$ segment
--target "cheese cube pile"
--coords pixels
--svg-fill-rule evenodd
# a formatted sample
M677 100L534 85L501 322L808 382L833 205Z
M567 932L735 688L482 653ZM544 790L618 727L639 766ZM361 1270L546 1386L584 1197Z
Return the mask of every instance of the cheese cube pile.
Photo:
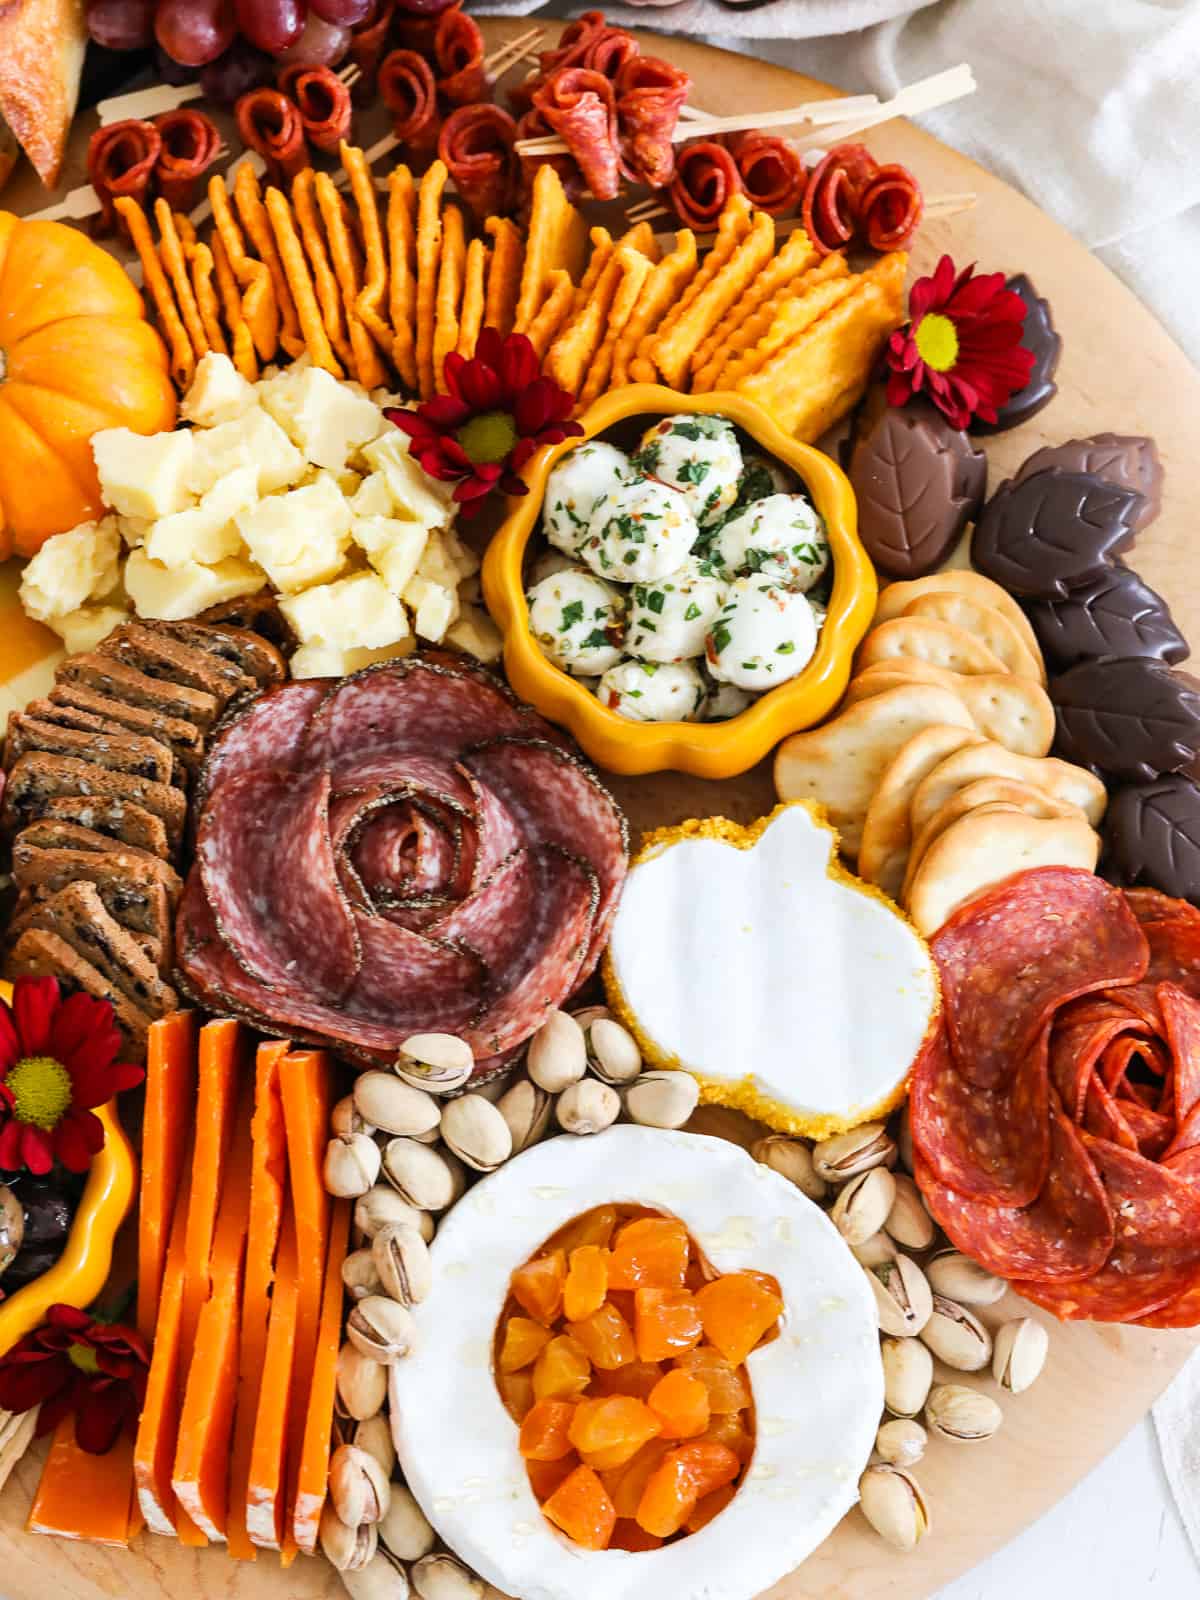
M450 643L488 662L499 658L501 638L478 601L478 558L455 536L451 486L428 478L409 454L408 439L382 415L396 397L336 379L303 358L284 371L269 371L256 385L245 381L226 356L212 353L203 359L180 411L187 426L149 437L114 428L93 435L92 446L108 516L51 538L25 568L20 593L27 614L55 629L70 652L89 649L127 615L178 621L272 585L301 644L291 662L293 676L338 675L409 652L421 641Z

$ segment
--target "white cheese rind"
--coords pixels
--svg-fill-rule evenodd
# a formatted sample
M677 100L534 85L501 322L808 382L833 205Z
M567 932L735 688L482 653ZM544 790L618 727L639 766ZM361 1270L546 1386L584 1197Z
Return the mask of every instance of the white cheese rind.
M938 1000L932 957L913 927L883 898L829 874L834 836L800 804L783 807L749 850L708 836L678 840L631 868L612 931L607 959L625 1004L645 1036L662 1052L706 1079L733 1084L752 1074L761 1095L800 1114L843 1121L889 1102L912 1064Z
M792 1185L726 1140L620 1125L589 1140L564 1137L536 1146L476 1185L443 1220L433 1245L433 1289L418 1311L418 1349L390 1369L391 1424L405 1480L442 1539L488 1582L523 1600L750 1600L797 1566L825 1539L857 1498L857 1480L869 1456L883 1401L875 1308L864 1275L825 1214ZM748 1357L758 1428L755 1457L732 1503L706 1529L654 1552L584 1551L559 1534L540 1513L518 1451L518 1428L500 1402L491 1368L492 1341L511 1273L563 1224L595 1206L616 1201L641 1204L680 1216L718 1270L760 1269L778 1278L786 1303L781 1336Z

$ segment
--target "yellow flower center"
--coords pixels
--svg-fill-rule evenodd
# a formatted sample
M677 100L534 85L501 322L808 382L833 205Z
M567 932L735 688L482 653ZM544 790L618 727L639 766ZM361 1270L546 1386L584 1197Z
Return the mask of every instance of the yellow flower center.
M72 1100L72 1080L66 1068L58 1061L48 1057L22 1058L9 1072L5 1081L14 1098L13 1116L19 1121L36 1126L47 1132L52 1131L69 1108Z
M471 418L458 429L455 438L473 464L498 464L507 459L517 442L518 435L512 416L499 410L480 414Z
M69 1346L67 1353L70 1360L78 1369L85 1373L92 1375L99 1373L100 1369L95 1351L91 1347L73 1341Z
M924 362L938 372L947 372L955 366L959 352L959 343L956 327L951 319L939 313L930 313L923 317L914 332L914 338L918 351Z

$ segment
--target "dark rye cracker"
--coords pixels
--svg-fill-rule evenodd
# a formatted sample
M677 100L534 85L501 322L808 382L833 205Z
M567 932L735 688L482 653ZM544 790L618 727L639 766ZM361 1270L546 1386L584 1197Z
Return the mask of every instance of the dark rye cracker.
M5 830L13 834L40 815L46 800L68 795L127 800L160 817L166 829L169 852L174 856L181 843L187 815L186 799L179 789L110 770L75 758L38 752L22 756L8 773L0 822Z
M44 721L25 712L14 712L9 715L4 752L4 766L10 769L21 755L36 751L71 756L117 771L164 784L171 784L175 765L174 756L168 747L157 740L120 731L115 734L102 731L71 728Z
M147 875L156 881L162 882L173 902L182 890L182 881L166 860L149 851L115 842L111 837L75 823L49 818L38 818L27 825L16 838L13 847L13 863L27 859L31 851L73 850L91 855L119 853L121 857L131 862L140 862Z
M245 629L230 627L218 627L190 621L153 621L144 625L186 647L219 657L234 664L247 676L255 680L260 687L268 687L283 681L287 675L286 663L280 651L269 641Z
M113 920L95 886L89 882L76 882L33 907L24 926L57 934L147 1014L156 1017L178 1008L178 995L163 979L137 938Z
M5 933L5 944L10 947L27 928L41 926L40 915L42 909L53 897L41 891L24 890L19 894ZM170 965L170 950L155 936L126 928L126 932L155 970L160 973L168 972Z
M24 709L24 714L61 728L88 731L120 736L131 734L139 738L148 738L166 746L171 756L171 776L167 781L183 786L187 783L186 771L178 753L154 731L130 728L122 723L70 703L58 703L49 699L31 701Z
M19 889L27 889L45 899L77 881L92 881L111 915L124 927L151 935L165 945L169 933L170 897L166 885L146 868L145 861L115 850L104 854L62 849L33 849L23 852L14 851L13 876Z
M57 682L77 684L94 692L152 712L178 718L192 723L203 733L210 729L219 714L220 702L210 693L146 675L111 657L93 652L69 656L57 669Z
M259 687L256 680L247 676L236 663L188 646L149 626L139 623L126 623L118 626L96 646L96 653L113 659L154 679L188 687L213 695L223 709L232 700Z
M48 930L31 928L22 933L11 949L4 964L5 975L12 979L21 976L56 976L71 986L112 1004L117 1023L132 1045L139 1048L145 1043L151 1018L128 998L118 985L108 979L57 934Z
M285 658L290 657L299 646L299 639L279 607L277 594L267 586L251 595L220 603L199 614L195 620L199 624L233 628L250 632L265 639L277 647Z
M196 770L203 759L204 739L196 724L178 717L150 710L93 691L81 683L60 680L50 692L48 702L36 702L53 706L64 712L72 711L96 717L133 733L158 739L170 747L189 772Z
M146 851L165 860L168 855L167 833L162 819L140 806L122 799L106 799L72 795L58 797L45 802L41 814L45 819L66 822L105 836L122 844Z

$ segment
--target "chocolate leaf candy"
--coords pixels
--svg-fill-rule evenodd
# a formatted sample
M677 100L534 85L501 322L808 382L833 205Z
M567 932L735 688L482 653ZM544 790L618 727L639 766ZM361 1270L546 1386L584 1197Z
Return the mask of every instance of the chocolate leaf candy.
M1147 436L1126 436L1104 433L1041 448L1028 457L1015 476L1014 482L1019 483L1040 472L1056 468L1067 472L1086 473L1100 478L1116 487L1131 489L1142 495L1146 501L1133 525L1139 533L1161 510L1163 472L1155 441Z
M1057 719L1056 754L1080 764L1094 763L1103 773L1139 783L1186 767L1200 751L1200 692L1185 675L1173 672L1162 662L1143 658L1084 661L1049 683Z
M1173 896L1195 902L1200 899L1200 786L1184 775L1172 775L1121 789L1112 796L1105 822L1107 864L1126 886L1149 885Z
M1092 583L1071 591L1064 600L1027 602L1025 609L1047 661L1055 670L1064 671L1081 661L1109 657L1147 657L1174 664L1187 658L1190 649L1175 623L1166 602L1127 567L1117 561Z
M1018 294L1026 305L1026 318L1021 344L1034 353L1035 361L1028 383L997 409L997 419L993 424L974 418L969 431L979 434L993 434L1006 431L1025 422L1046 406L1058 391L1054 379L1062 348L1061 337L1054 328L1048 301L1040 297L1028 276L1022 273L1007 279L1006 288Z
M972 562L977 569L1013 593L1026 598L1054 599L1104 576L1111 560L1133 544L1136 522L1144 497L1130 489L1115 487L1095 476L1052 469L1019 482L1008 482L993 495L978 520L972 539Z
M953 429L935 409L921 402L882 410L856 442L848 472L858 500L860 539L874 563L893 578L915 578L933 570L945 559L980 504L986 485L987 459L961 431Z

